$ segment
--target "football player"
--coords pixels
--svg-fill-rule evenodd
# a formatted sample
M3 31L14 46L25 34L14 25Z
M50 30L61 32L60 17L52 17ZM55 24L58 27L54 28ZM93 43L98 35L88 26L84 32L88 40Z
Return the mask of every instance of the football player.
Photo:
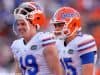
M39 29L42 25L44 20L44 16L42 10L41 11L39 7L36 3L32 2L24 2L26 3L22 3L19 7L14 10L15 23L13 27L13 31L14 31L16 35L20 36L20 38L14 41L11 47L12 48L12 52L13 52L16 63L16 75L63 75L63 72L62 67L60 63L59 58L57 51L57 49L55 45L55 40L53 35L49 33L38 32Z
M51 22L54 28L54 29L53 33L55 34L57 39L61 39L57 41L57 47L59 50L59 54L61 57L61 61L64 68L66 72L66 75L93 75L94 66L95 54L97 49L96 45L95 40L92 36L87 34L83 34L81 31L81 24L80 15L78 11L70 7L61 7L61 8L57 10L53 17L52 21Z

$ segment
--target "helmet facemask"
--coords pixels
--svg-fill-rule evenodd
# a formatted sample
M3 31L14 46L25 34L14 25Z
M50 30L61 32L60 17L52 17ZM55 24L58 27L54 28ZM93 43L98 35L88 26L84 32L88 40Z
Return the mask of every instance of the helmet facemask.
M18 20L23 20L25 23L27 27L27 33L30 30L30 27L29 27L29 22L28 22L28 19L27 17L29 13L30 13L31 11L29 10L28 12L26 9L28 9L28 8L21 8L21 7L20 8L17 8L14 10L15 23L13 24L13 30L16 35L19 35L19 33L17 29L17 22ZM29 12L30 11L30 12Z
M24 18L26 17L22 15L18 15L17 13L15 23L13 25L13 32L20 37L21 37L20 34L19 30L18 29L18 21L22 21L21 20L25 23L26 26L25 31L27 32L31 31L30 30L29 22ZM27 29L27 30L26 31L26 29Z
M53 24L53 30L54 28L53 32L56 36L56 38L61 39L65 39L66 37L66 33L68 33L69 32L67 28L66 27L65 22L56 22L51 24Z

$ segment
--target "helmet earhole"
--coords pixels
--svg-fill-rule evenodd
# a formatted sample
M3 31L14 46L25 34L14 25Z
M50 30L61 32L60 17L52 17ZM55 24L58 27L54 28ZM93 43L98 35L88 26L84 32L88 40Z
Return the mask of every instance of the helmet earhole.
M41 19L39 18L41 17L37 17L37 20Z
M74 22L73 27L76 27L76 23L75 24Z
M71 28L75 28L77 26L76 23L73 23L71 27Z

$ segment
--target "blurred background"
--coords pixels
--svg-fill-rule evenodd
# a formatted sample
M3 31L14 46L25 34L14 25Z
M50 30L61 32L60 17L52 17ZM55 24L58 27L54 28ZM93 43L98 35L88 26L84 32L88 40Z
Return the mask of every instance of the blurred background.
M80 12L82 21L83 32L85 32L93 35L96 41L98 49L97 52L98 56L97 59L98 59L95 65L98 70L98 75L100 75L100 68L99 70L100 66L100 0L0 0L0 75L14 75L14 62L13 55L12 55L10 47L13 40L15 40L17 38L13 32L12 27L14 21L13 16L13 11L20 3L28 1L33 1L38 2L38 4L43 8L45 15L46 13L47 19L47 26L44 28L45 30L49 28L49 22L52 17L54 13L59 7L66 6L70 6L74 8Z

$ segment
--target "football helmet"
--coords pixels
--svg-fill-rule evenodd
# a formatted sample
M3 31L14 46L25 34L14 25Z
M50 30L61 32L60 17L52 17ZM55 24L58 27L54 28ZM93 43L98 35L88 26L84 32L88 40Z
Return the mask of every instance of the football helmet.
M62 38L66 38L72 35L76 32L81 30L81 26L80 23L81 25L80 16L79 12L74 9L70 7L60 7L62 8L58 9L54 15L52 20L51 21L52 24L57 26L58 25L63 25L63 27L61 31L56 31L55 29L54 34L56 35L57 34L61 34L59 36Z
M46 21L45 16L46 15L44 15L42 10L39 5L34 2L24 2L20 5L19 6L19 7L14 10L14 14L15 20L23 19L26 23L27 25L28 26L28 21L31 22L32 25L36 25L37 26L37 30L41 27L45 25L45 19ZM13 28L14 30L14 27ZM28 27L28 28L29 28L30 27Z

